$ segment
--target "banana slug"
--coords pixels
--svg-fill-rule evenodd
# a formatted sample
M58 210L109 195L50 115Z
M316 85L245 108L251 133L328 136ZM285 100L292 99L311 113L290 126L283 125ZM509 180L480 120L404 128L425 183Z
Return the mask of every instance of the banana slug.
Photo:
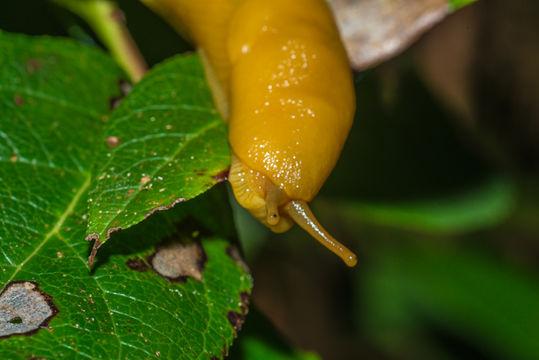
M229 178L234 194L239 203L261 222L275 232L284 232L296 223L350 266L357 264L355 255L331 236L318 222L307 205L316 195L335 165L352 124L355 107L355 97L349 61L331 12L324 0L141 0L172 24L177 31L195 43L203 61L207 78L219 110L229 127L229 140L232 150L232 160Z

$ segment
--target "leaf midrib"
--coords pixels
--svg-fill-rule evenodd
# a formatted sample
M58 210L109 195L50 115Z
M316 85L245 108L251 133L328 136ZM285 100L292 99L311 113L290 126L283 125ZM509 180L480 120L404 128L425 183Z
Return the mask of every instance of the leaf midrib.
M205 126L200 129L196 132L191 135L182 145L178 147L176 151L170 156L166 162L159 166L156 166L154 171L149 175L152 180L157 173L163 169L167 163L176 158L187 146L191 141L198 138L207 132L213 129L223 122L218 118L210 122ZM102 243L108 239L103 239L100 237L106 233L111 223L117 218L119 214L110 219L99 231L88 232L87 235L94 234L98 234L99 238ZM123 204L123 209L124 211L132 201L138 197L138 193L134 196L129 198L128 201ZM139 186L139 191L140 189L144 186Z
M73 197L71 201L66 208L57 221L52 229L45 235L43 239L25 259L16 267L14 271L10 277L6 282L6 284L13 280L20 271L28 261L32 259L40 250L53 236L58 234L61 229L67 218L74 210L82 196L86 193L91 183L91 175L88 173L84 182L81 186L79 190Z

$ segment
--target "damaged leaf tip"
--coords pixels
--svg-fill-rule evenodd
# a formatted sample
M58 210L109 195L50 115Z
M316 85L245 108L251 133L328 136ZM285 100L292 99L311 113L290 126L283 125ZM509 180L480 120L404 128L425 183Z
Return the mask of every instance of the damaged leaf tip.
M91 268L94 264L95 257L99 248L103 245L102 244L99 240L95 239L90 255L88 258L88 263ZM88 237L87 240L89 240Z

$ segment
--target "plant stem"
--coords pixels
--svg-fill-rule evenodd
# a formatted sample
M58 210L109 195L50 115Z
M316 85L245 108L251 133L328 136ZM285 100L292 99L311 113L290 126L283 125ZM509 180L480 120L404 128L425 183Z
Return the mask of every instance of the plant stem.
M147 66L137 46L125 25L124 17L122 12L113 1L106 0L52 0L56 3L68 9L79 16L88 23L98 37L108 49L113 57L126 72L130 77L132 81L137 82L143 77L147 70Z

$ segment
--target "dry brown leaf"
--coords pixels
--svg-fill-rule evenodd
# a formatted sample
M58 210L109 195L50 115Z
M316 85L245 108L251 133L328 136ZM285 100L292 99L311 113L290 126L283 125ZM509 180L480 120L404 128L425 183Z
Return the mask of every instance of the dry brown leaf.
M364 70L374 66L396 55L404 50L410 45L422 34L449 14L448 0L331 0L330 4L334 12L347 50L353 67L357 70Z

